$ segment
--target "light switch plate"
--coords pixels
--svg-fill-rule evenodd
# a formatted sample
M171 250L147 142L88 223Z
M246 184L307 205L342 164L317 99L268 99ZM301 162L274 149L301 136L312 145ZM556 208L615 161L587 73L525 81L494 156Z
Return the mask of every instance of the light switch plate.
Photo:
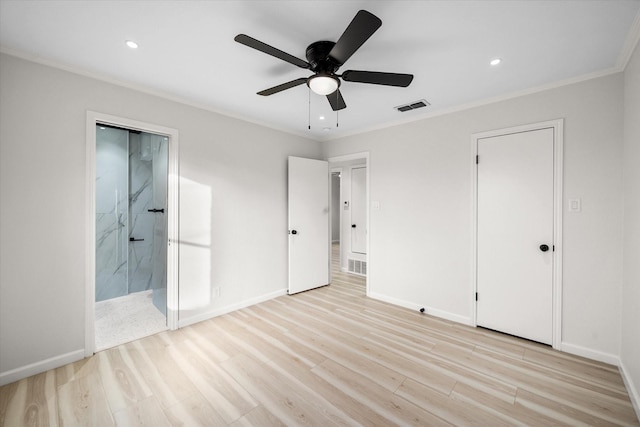
M581 201L580 197L575 199L570 199L568 200L569 204L569 212L572 212L577 213L581 212Z

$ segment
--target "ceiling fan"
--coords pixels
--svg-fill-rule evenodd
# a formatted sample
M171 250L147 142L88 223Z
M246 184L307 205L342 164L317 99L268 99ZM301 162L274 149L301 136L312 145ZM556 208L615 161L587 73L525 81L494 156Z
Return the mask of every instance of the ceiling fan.
M307 62L244 34L238 35L233 39L237 42L305 69L309 69L315 73L311 76L299 78L259 92L258 95L269 96L306 83L312 91L320 95L325 95L334 111L346 108L346 104L340 92L341 79L345 81L402 87L407 87L413 79L413 75L383 72L348 70L339 75L335 72L347 61L382 24L380 19L368 11L360 10L353 19L337 42L325 41L318 41L309 45L306 50Z

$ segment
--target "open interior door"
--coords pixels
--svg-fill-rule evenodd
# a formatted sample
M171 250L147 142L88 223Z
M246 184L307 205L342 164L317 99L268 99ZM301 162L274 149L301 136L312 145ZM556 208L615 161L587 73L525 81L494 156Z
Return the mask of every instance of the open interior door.
M293 294L329 284L329 270L330 266L329 257L330 246L329 223L329 162L289 156L288 161L288 211L289 233L289 278L288 293Z

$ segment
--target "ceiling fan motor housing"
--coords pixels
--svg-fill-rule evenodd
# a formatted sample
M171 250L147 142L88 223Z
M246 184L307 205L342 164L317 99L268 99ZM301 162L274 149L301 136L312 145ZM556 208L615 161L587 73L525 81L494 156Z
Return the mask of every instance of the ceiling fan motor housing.
M329 56L330 51L334 47L335 43L330 41L317 41L308 46L306 50L306 56L308 63L309 61L311 71L318 73L333 74L337 71L341 64L335 63Z

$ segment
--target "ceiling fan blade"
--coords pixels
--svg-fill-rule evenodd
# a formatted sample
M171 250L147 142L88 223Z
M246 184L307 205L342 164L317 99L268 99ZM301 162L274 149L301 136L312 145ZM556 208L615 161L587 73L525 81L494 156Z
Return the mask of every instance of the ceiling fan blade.
M329 53L330 58L339 65L344 64L363 43L382 25L382 21L377 17L369 12L364 10L360 10L353 19L342 35Z
M327 99L332 107L333 111L337 111L346 108L346 104L343 98L339 89L334 92L330 94L326 95Z
M341 77L344 81L365 83L391 86L406 87L413 81L413 74L404 74L380 72L349 70L343 73Z
M311 64L305 61L262 42L244 34L239 34L233 39L237 42L262 52L280 59L302 68L309 69Z
M309 79L305 78L300 78L286 83L284 83L276 86L259 92L257 93L258 95L267 96L286 90L305 83Z

